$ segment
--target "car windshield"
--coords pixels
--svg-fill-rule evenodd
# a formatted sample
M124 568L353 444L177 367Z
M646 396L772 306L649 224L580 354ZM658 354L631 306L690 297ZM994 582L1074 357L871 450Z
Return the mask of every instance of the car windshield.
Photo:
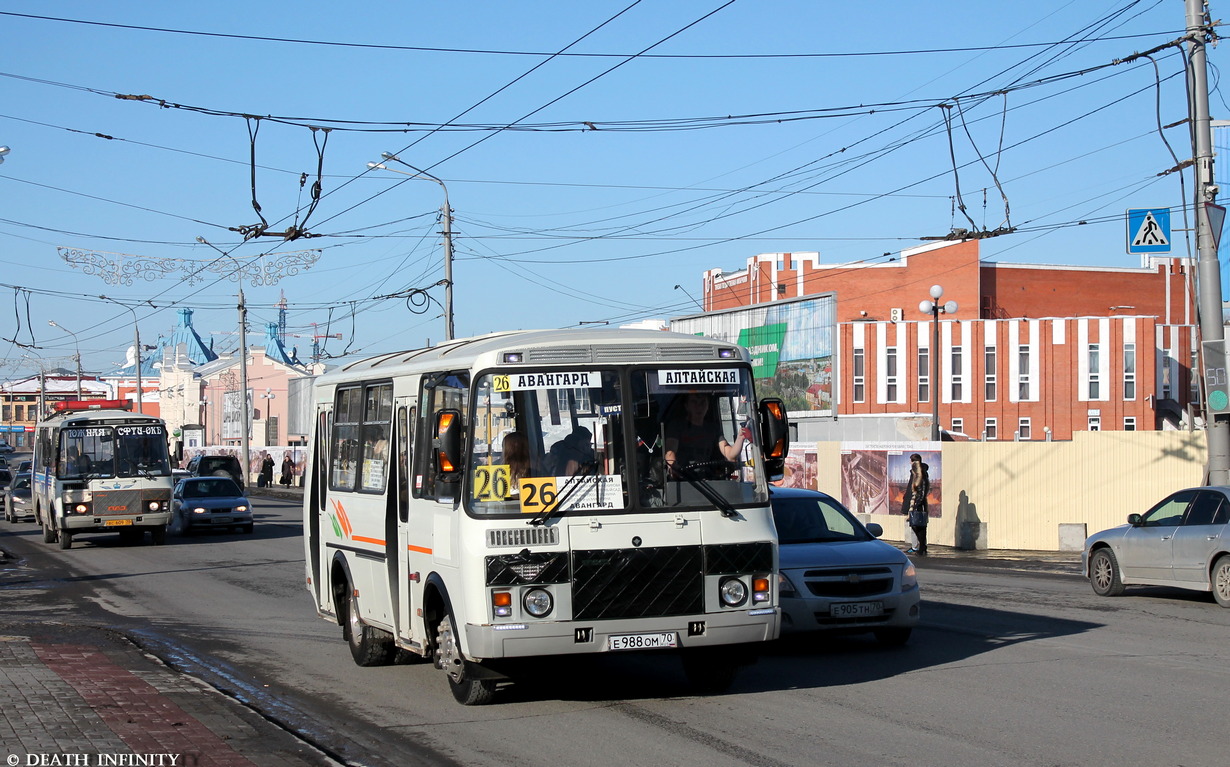
M186 498L236 497L241 495L241 491L233 480L224 478L207 479L183 483L182 496Z
M776 497L772 497L772 511L781 544L790 544L872 540L871 536L849 511L836 501L824 496L790 497Z

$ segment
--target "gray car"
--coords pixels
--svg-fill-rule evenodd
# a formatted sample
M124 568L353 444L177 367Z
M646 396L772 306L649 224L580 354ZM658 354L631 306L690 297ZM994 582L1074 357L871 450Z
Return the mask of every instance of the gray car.
M35 517L34 509L31 499L31 477L29 472L19 473L8 483L4 483L4 517L6 521L14 523L26 519L33 521Z
M883 533L880 524L864 525L838 501L825 493L805 489L771 488L772 509L779 538L779 590L783 633L810 631L841 633L872 633L882 644L904 645L920 618L920 594L914 565L901 550L877 539Z
M249 534L253 531L253 519L251 505L236 483L228 477L191 477L180 480L176 486L172 498L173 517L183 533L187 534L199 529L225 529L238 528Z
M1085 573L1095 593L1104 596L1120 596L1128 585L1155 585L1210 592L1222 607L1230 606L1230 487L1192 487L1173 493L1142 514L1130 514L1125 525L1096 533L1086 540L1082 558Z

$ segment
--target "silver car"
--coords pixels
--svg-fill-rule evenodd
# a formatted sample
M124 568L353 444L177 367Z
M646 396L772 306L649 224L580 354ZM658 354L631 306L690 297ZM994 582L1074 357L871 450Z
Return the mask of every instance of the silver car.
M1164 499L1143 514L1129 514L1127 524L1094 534L1086 540L1082 558L1084 570L1096 595L1119 596L1127 585L1156 585L1210 592L1222 607L1230 606L1230 487L1197 487L1178 491Z
M873 634L882 644L901 645L907 641L920 616L920 593L914 564L901 550L878 539L883 529L876 523L865 526L839 502L825 493L805 489L771 488L772 509L779 538L779 590L783 632L808 631Z

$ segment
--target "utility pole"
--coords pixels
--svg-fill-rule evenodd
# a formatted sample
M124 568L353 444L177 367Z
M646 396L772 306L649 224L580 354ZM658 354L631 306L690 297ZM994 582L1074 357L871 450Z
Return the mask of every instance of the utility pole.
M1224 343L1221 279L1217 250L1207 207L1215 202L1218 190L1215 184L1208 88L1206 43L1210 28L1203 0L1185 0L1187 50L1189 58L1189 112L1191 118L1195 183L1193 202L1197 239L1198 264L1197 273L1199 327L1203 343L1215 342L1219 346ZM1230 419L1217 416L1206 406L1206 425L1208 461L1207 482L1212 485L1230 485Z

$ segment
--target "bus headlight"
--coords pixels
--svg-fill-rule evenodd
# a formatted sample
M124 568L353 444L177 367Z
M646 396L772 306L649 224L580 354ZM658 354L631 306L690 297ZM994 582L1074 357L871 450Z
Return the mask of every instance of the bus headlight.
M539 588L528 590L523 596L523 605L525 612L534 617L541 618L550 614L553 608L553 599L549 591Z
M91 504L87 503L78 503L72 507L71 511L78 514L89 514L91 511Z
M157 512L162 509L163 503L157 500L153 500L148 503L148 508L150 512Z
M729 607L738 607L744 604L748 598L748 588L746 583L738 577L728 577L720 582L719 587L719 595L723 605Z

